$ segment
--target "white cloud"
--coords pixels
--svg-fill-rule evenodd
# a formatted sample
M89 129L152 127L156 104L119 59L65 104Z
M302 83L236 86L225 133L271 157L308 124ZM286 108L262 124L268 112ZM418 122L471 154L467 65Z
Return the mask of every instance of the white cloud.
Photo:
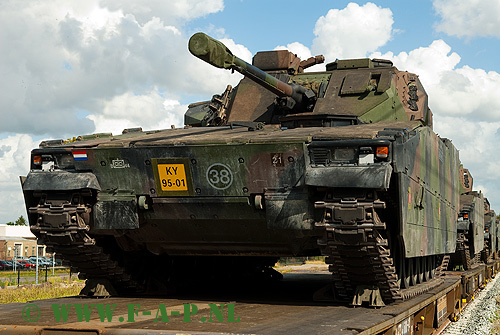
M110 132L116 135L121 133L123 129L128 128L142 127L145 130L161 129L170 128L171 125L178 127L183 125L182 113L187 110L187 106L181 106L177 100L166 100L157 90L153 90L142 95L135 95L130 92L115 97L105 105L101 114L96 114L88 115L87 118L94 121L97 126L96 132ZM123 115L127 116L125 119Z
M2 200L2 206L0 206L0 223L5 223L11 221L15 221L18 217L22 215L26 218L26 212L24 208L24 201L20 183L19 176L26 176L29 170L30 158L30 151L37 145L29 135L22 134L18 134L13 136L9 136L0 140L0 197Z
M500 74L494 71L487 72L481 69L475 69L466 66L443 74L439 84L432 88L432 94L440 98L435 100L434 106L447 115L464 115L470 120L482 121L480 120L500 121L500 96L497 91L500 86Z
M97 1L81 2L52 1L48 2L27 1L23 7L16 6L17 1L7 1L0 13L0 21L4 29L0 29L0 41L3 51L0 55L0 72L2 76L0 83L0 113L17 114L16 118L6 118L0 125L0 132L28 133L53 137L68 137L92 132L102 127L94 122L101 119L99 115L106 112L101 109L117 97L129 94L144 95L156 88L165 93L166 99L179 99L181 95L207 95L223 92L228 81L236 83L239 77L231 75L228 70L223 73L191 56L187 50L187 38L175 24L221 10L223 6L221 1L182 1L124 2L106 1L104 9ZM240 45L235 45L235 53L242 52L244 58L251 59L250 51ZM94 119L81 117L82 113L96 115ZM128 118L126 112L121 117Z
M476 36L492 36L500 38L500 22L498 19L500 16L500 2L497 0L470 0L466 1L460 0L434 0L433 5L438 15L441 16L442 21L436 25L436 29L449 35L468 38Z
M113 11L122 10L126 13L134 13L139 23L143 24L149 21L153 17L158 17L162 20L177 25L182 25L185 21L189 21L196 18L224 10L223 0L171 0L167 1L161 0L127 0L123 1L113 0L101 0L100 5L108 8Z
M389 41L391 37L393 20L391 10L387 8L382 8L369 2L362 6L355 3L350 3L343 10L333 9L329 10L326 16L320 17L316 23L314 33L316 37L313 42L312 48L313 54L323 54L327 62L331 62L336 59L351 58L361 58L365 57L367 53L375 51Z
M463 117L450 116L435 114L434 121L434 130L442 136L452 139L453 143L459 150L460 160L471 173L473 177L473 188L476 190L481 190L490 201L494 209L498 212L500 209L500 187L499 183L500 177L500 167L496 155L500 146L500 121L481 121L473 120Z

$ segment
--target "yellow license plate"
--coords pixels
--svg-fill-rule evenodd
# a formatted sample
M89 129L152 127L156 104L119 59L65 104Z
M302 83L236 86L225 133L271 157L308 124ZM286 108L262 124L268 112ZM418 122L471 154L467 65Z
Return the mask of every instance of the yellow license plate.
M163 192L180 191L188 191L188 181L186 176L185 165L183 164L161 164L161 163L157 165L158 171L159 181L160 187Z

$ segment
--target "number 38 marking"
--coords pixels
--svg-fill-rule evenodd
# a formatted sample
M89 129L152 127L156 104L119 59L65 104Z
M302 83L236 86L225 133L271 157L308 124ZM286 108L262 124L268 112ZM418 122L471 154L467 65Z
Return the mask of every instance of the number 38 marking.
M231 186L233 180L233 176L231 171L228 166L220 163L215 163L210 166L207 170L206 175L207 180L212 187L218 190L222 190L226 189Z

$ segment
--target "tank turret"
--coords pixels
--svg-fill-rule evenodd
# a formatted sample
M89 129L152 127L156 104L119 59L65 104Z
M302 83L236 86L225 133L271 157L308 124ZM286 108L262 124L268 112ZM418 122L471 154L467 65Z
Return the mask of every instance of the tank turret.
M252 65L235 56L224 44L202 33L197 33L189 40L189 49L193 55L216 67L237 71L246 76L229 94L227 90L221 96L228 96L226 107L217 111L215 118L227 122L210 122L216 108L218 97L214 96L215 100L191 106L186 114L186 125L224 125L231 122L262 122L268 124L279 124L284 128L299 128L317 126L324 127L353 125L389 121L420 121L424 125L432 127L432 114L427 104L427 95L416 74L398 70L391 61L380 59L358 59L338 60L326 65L326 71L304 73L303 69L325 61L323 56L312 57L303 61L289 51L283 50L260 52L254 56Z
M216 67L230 70L234 70L246 76L258 84L275 94L279 97L279 106L292 110L296 105L300 105L303 109L308 110L312 108L317 96L313 91L295 83L288 84L256 67L246 62L233 54L222 42L218 41L203 33L196 33L189 39L189 50L195 56Z

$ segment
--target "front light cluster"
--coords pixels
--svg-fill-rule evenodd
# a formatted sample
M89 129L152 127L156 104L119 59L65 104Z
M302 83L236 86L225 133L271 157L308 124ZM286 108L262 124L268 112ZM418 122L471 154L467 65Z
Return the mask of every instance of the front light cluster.
M31 169L38 170L48 171L56 169L74 169L74 161L73 157L71 153L65 153L47 154L32 154Z
M389 143L385 143L373 145L351 146L347 147L342 143L335 145L337 143L330 142L329 145L320 145L324 143L315 143L315 145L311 146L309 151L312 165L330 166L331 165L364 165L382 162L389 161L390 157Z

